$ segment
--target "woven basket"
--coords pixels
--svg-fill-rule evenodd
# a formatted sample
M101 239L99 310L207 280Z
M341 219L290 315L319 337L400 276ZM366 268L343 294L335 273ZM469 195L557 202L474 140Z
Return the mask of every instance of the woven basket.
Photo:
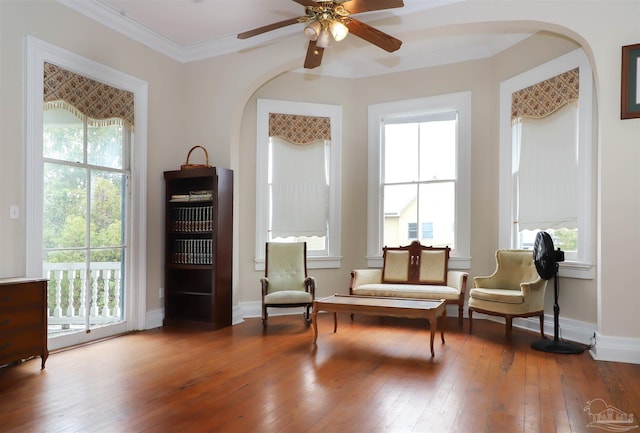
M185 163L181 165L181 170L199 168L208 168L210 167L209 162L208 153L206 149L203 147L198 145L193 147L192 147L188 153L187 158ZM190 157L193 151L198 148L200 149L204 152L205 158L205 164L193 164L188 161L190 161Z

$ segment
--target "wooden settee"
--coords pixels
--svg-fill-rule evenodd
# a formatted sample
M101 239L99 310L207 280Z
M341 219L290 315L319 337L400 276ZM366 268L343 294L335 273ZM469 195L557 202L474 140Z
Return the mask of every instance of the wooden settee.
M382 269L360 269L352 271L349 293L353 295L437 300L444 299L447 304L454 304L458 306L458 317L460 325L462 324L464 302L468 273L448 270L449 255L450 251L449 247L433 247L421 245L418 241L413 241L409 246L393 247L383 247L383 254L384 264Z

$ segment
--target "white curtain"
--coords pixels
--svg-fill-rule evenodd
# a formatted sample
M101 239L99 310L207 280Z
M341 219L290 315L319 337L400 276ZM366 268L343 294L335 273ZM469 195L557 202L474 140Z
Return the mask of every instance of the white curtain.
M578 212L577 200L578 188L577 182L578 156L577 106L573 103L542 119L519 118L514 128L520 128L518 172L518 221L520 230L577 228Z
M295 144L287 140L277 137L271 137L272 154L271 169L271 188L272 200L271 219L272 238L295 236L327 236L327 229L329 194L327 163L329 140L319 140L306 144Z

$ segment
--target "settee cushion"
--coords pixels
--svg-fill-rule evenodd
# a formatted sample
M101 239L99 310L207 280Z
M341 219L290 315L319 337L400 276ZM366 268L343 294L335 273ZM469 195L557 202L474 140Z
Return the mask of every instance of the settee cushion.
M436 299L457 300L460 295L460 289L443 285L434 285L398 284L371 283L373 284L365 284L352 288L352 295L404 298L431 299Z
M419 265L419 284L446 285L447 280L448 262L448 249L444 248L440 249L432 248L434 249L421 251Z
M409 277L409 260L410 256L408 250L386 250L384 254L383 276L382 278L384 283L403 283L408 281Z

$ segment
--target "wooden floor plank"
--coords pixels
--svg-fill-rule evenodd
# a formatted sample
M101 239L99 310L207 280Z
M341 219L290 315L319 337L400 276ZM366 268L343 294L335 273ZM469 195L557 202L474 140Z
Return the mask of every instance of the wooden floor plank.
M363 316L351 321L348 315L339 316L338 333L333 333L333 315L320 314L317 346L312 345L313 332L299 316L272 316L265 330L258 319L248 319L242 324L215 331L176 328L145 331L50 354L46 370L40 371L38 359L0 369L0 429L4 432L128 432L232 432L345 432L439 433L444 432L591 432L589 415L583 410L589 400L599 398L622 411L640 417L640 365L595 361L586 353L579 355L558 355L532 350L530 345L539 335L515 329L510 339L505 336L504 325L477 319L472 336L468 334L468 322L460 329L455 318L448 319L445 345L436 338L435 357L430 357L428 325L424 321Z

